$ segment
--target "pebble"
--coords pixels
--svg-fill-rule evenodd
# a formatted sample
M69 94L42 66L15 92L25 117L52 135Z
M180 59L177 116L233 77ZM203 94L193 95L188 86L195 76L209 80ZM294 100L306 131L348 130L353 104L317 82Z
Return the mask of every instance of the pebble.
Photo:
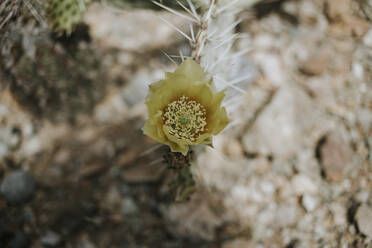
M80 248L95 248L96 246L91 241L87 240L83 240L79 241L79 242L77 247Z
M319 203L318 199L315 197L311 195L306 194L304 195L303 196L301 202L303 206L307 212L311 212L315 210L317 207Z
M7 153L8 151L8 146L7 148L6 144L2 143L0 143L0 159L3 159Z
M238 239L234 239L230 241L228 241L223 243L222 248L237 248L246 247L250 247L252 246L252 242L251 244L250 240L243 238L236 238Z
M238 140L229 138L231 139L225 139L224 142L223 147L223 151L227 156L232 157L239 157L243 156L244 151L242 146L240 142Z
M159 15L177 27L186 32L188 27L186 24L184 19L171 13L164 12L156 13L152 11L145 10L121 11L120 12L114 11L104 8L98 4L93 4L87 11L84 17L84 22L88 24L92 39L97 41L103 48L114 48L129 51L139 51L143 52L170 46L171 45L183 39L182 35L178 35L176 30L165 23L158 17ZM113 26L112 23L126 23L126 25L121 25Z
M333 216L333 221L335 226L340 226L345 227L347 224L347 210L344 204L339 202L332 202L329 207Z
M13 205L17 204L21 204L25 203L31 199L35 189L35 183L33 178L31 174L25 171L21 170L17 170L8 174L1 183L0 190L3 195L9 204Z
M372 132L372 124L371 126L372 120L372 111L371 111L367 108L360 108L357 115L358 121L359 122L362 129L365 133L367 133L371 130Z
M327 5L327 14L330 19L334 21L335 21L341 18L342 19L343 18L351 12L348 0L328 0L326 1Z
M366 46L371 47L372 47L372 27L365 35L363 39L363 42Z
M317 117L314 107L310 98L299 87L283 86L277 92L269 104L266 106L253 125L243 136L242 143L245 151L252 153L258 153L262 155L272 155L276 158L286 159L299 151L304 142L311 136L309 132L311 127L315 125L314 121Z
M306 75L310 76L314 76L322 74L326 69L329 61L329 56L326 54L322 54L308 59L301 63L299 67L299 70Z
M43 245L52 246L56 246L61 240L61 239L60 235L54 232L50 231L48 231L42 236L40 240Z
M358 209L356 215L356 219L360 232L361 232L370 238L372 238L372 207L369 206L365 204L362 204Z
M365 1L361 1L362 5L362 9L364 13L368 19L372 20L372 0L363 0Z
M318 191L316 183L309 177L305 175L300 174L295 176L294 176L291 182L293 190L294 190L296 194L300 195L306 193L315 193Z
M277 208L276 213L275 224L279 227L287 227L296 223L297 213L296 208L294 205L282 204Z
M136 213L137 211L138 213L138 208L135 202L130 198L126 198L122 200L121 205L121 210L122 214L127 215L131 215Z
M359 202L363 203L367 203L370 198L370 193L367 191L362 191L355 194L355 199ZM372 199L372 196L371 197Z
M343 180L343 176L344 170L351 161L353 152L349 144L339 134L335 133L331 133L326 139L324 144L320 148L321 163L323 167L326 177L327 181L340 182Z

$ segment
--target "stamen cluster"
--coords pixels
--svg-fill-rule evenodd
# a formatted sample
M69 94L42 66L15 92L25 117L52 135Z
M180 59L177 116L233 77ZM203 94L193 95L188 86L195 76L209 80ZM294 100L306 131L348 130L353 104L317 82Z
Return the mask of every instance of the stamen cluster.
M170 128L170 133L179 139L183 139L195 142L199 135L205 131L207 123L206 120L206 109L203 105L196 101L192 100L188 97L183 95L178 99L168 104L166 107L162 117L164 124Z

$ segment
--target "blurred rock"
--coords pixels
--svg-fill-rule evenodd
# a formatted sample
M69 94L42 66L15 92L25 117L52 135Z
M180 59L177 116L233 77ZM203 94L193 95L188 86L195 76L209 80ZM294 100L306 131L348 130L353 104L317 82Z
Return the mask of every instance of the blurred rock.
M221 225L221 219L210 209L206 203L201 202L203 199L196 199L195 195L190 202L183 204L172 204L168 209L164 209L164 213L166 217L171 225L169 225L170 229L169 231L180 237L187 236L189 235L193 237L198 239L213 240L215 237L215 231L218 226Z
M365 35L363 39L364 44L369 47L372 47L372 29L371 27Z
M367 133L371 131L372 131L372 124L371 126L372 120L372 111L371 111L367 108L360 108L358 112L357 117L363 131L363 132Z
M333 220L335 225L339 226L344 227L347 225L347 209L344 203L338 202L332 202L329 207L333 216Z
M297 219L297 208L293 205L287 204L283 204L278 207L276 212L275 215L275 224L279 226L280 227L285 227L291 225L295 223Z
M223 143L223 151L227 156L232 157L240 157L242 156L244 151L243 150L241 143L238 140L230 138L227 138Z
M140 102L142 103L147 95L148 89L149 84L153 83L158 79L164 78L164 73L163 69L160 69L162 65L157 62L153 69L148 67L143 69L138 70L132 77L124 91L122 95L124 100L127 105L132 106Z
M244 248L252 247L252 243L248 240L250 239L239 238L228 241L223 243L222 248L241 248L246 247Z
M356 219L358 226L359 230L370 238L372 238L372 208L369 206L365 204L362 204L358 209L356 215Z
M370 23L365 20L362 19L355 16L349 16L346 20L348 26L351 30L352 34L356 36L358 39L362 39L363 37L367 32L370 26Z
M311 212L315 210L319 203L319 200L315 197L311 195L307 194L306 194L302 196L301 202L303 206L307 212Z
M309 177L305 175L301 174L294 176L291 182L293 189L296 193L300 195L300 194L311 193L316 193L318 189L317 184Z
M365 203L367 203L369 199L372 199L372 197L370 197L370 193L367 191L363 191L356 193L355 198L358 202ZM371 193L372 195L372 192Z
M33 178L31 174L25 171L21 170L17 170L8 174L4 179L1 184L0 189L5 198L9 204L21 204L25 203L31 199L33 195L35 188L35 183Z
M331 22L330 29L330 34L341 35L347 35L345 36L355 35L358 39L362 38L367 31L370 25L367 21L355 15L353 9L352 4L353 6L353 1L347 0L327 0L327 5L326 12L327 10L327 15Z
M328 62L329 59L327 55L325 54L323 54L321 55L309 58L308 60L303 61L299 68L301 72L307 75L312 76L319 75L323 73L326 69Z
M360 0L361 4L362 3L361 7L367 18L372 21L372 0Z
M158 161L148 162L148 164L143 166L136 166L129 168L124 171L123 177L126 181L134 183L135 182L139 183L140 182L153 182L157 180L158 180L162 173L164 168L166 168L163 164L162 160Z
M327 7L326 9L328 17L332 20L337 20L335 21L342 19L345 15L349 15L351 12L350 4L349 0L328 0L326 1Z
M324 144L320 144L319 150L319 154L321 163L323 169L327 180L337 182L341 182L343 177L344 170L351 161L353 152L349 144L337 133L333 132L325 138Z
M318 121L317 118L315 108L307 95L303 91L296 87L292 86L282 86L278 91L270 103L258 117L251 129L243 136L243 145L246 151L250 153L256 153L264 155L272 155L275 157L285 158L294 154L300 149L306 139L311 137L309 132L312 126Z
M40 239L40 240L43 245L50 246L54 246L58 245L59 242L60 244L61 239L60 235L56 233L51 231L47 231Z
M142 53L153 50L171 46L171 45L184 40L184 37L160 19L157 14L185 32L188 28L187 23L184 19L172 14L168 12L156 12L149 10L138 10L130 11L118 10L107 8L99 4L92 4L85 15L84 20L90 27L90 33L93 39L97 41L102 47L109 48L113 48ZM117 25L112 25L114 23Z
M259 65L264 72L266 77L276 86L281 86L286 83L287 79L286 75L283 73L283 69L284 65L282 63L280 56L276 55L271 52L258 52L252 55L255 62Z
M77 248L96 248L95 244L88 240L82 240L78 242Z
M121 213L124 215L130 215L135 213L138 212L138 208L136 204L132 198L128 197L122 199L121 204Z
M119 93L115 92L115 93L108 94L105 98L101 103L97 105L94 111L94 115L96 120L101 123L114 122L118 122L118 123L124 120L127 118L128 110L128 106L125 104L123 96Z

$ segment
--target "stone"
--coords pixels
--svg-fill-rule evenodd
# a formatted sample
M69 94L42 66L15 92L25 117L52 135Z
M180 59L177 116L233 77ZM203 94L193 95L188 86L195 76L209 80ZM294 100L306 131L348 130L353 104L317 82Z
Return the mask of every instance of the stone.
M372 29L371 27L365 35L364 34L363 42L366 46L371 47L372 47Z
M252 247L252 241L251 243L249 239L239 238L237 238L230 241L224 242L222 246L222 248L237 248L248 247Z
M348 16L346 19L346 21L348 25L351 30L353 35L355 35L358 39L362 39L365 35L367 32L370 25L367 21L357 17L353 16Z
M171 46L176 43L184 40L184 37L158 17L159 15L175 26L186 32L186 27L188 30L188 25L186 25L186 20L166 11L157 13L153 11L149 10L116 11L112 9L104 8L99 4L92 4L84 16L84 20L90 28L90 34L93 40L96 40L103 48L114 48L129 51L133 51L142 53L146 51L150 51ZM121 25L112 25L113 23Z
M133 199L128 197L129 198L126 198L122 199L121 204L121 213L124 215L131 215L136 213L137 211L138 213L138 207L134 201Z
M210 207L205 203L203 203L203 199L197 195L194 195L190 201L186 203L182 204L173 204L164 210L164 214L169 223L169 228L171 232L177 236L190 236L198 239L213 240L216 234L216 230L222 223L221 217L216 215Z
M280 57L276 55L271 52L257 52L252 55L254 60L261 68L265 74L265 75L273 85L277 86L282 86L288 79L287 80L286 75L284 72L283 67L284 67Z
M358 209L356 215L356 219L358 226L359 230L364 234L370 238L372 238L372 207L369 206L365 204L362 204Z
M0 160L2 160L4 158L8 151L8 146L7 148L6 144L2 143L0 143Z
M316 115L316 109L313 105L310 98L299 88L295 86L284 86L280 88L271 101L257 118L252 127L243 135L242 142L245 151L249 153L265 155L267 156L272 155L276 158L281 158L285 159L297 153L307 138L311 137L309 132L315 124L318 118Z
M277 211L275 217L275 224L279 227L286 227L296 223L297 215L297 208L294 206L290 204L281 204L277 209Z
M319 203L319 200L315 197L311 195L307 194L304 194L301 200L302 205L305 209L307 212L311 212L315 210L317 207Z
M125 103L123 97L120 93L112 93L105 97L105 98L101 103L97 105L94 111L95 119L101 123L115 122L119 122L125 120L125 118L127 118L128 111L128 107Z
M299 70L303 73L310 76L314 76L319 75L323 73L327 67L328 62L329 60L329 56L328 58L327 54L322 54L322 55L311 57L300 64Z
M372 131L372 111L367 108L360 108L357 114L357 117L363 131L363 132L367 133L371 131Z
M369 20L372 20L372 0L364 0L360 1L362 4L362 9L364 13Z
M301 195L301 194L310 193L316 193L317 191L317 186L315 182L309 177L305 175L301 174L297 174L299 175L294 176L291 182L292 188L296 194Z
M1 184L0 189L1 192L9 204L13 205L26 203L28 201L32 198L35 188L35 183L33 178L31 174L25 171L21 170L16 171L12 172L5 177Z
M94 243L89 240L81 240L78 242L78 246L76 247L83 248L94 248L97 246Z
M333 216L333 219L334 225L339 226L346 226L347 224L347 210L345 206L345 204L338 202L334 202L330 204L329 209L330 209Z
M147 182L152 182L157 181L160 177L162 175L164 166L162 160L156 161L156 160L152 162L149 162L143 166L138 166L127 168L125 170L122 176L126 181L134 183Z
M123 99L128 106L132 106L138 103L142 103L145 98L148 91L149 84L155 81L162 79L164 76L164 72L161 68L161 64L158 64L158 69L152 68L146 68L138 70L130 79L127 86L122 94ZM151 63L156 63L155 61Z
M59 244L61 240L61 236L58 234L52 231L47 231L41 238L40 240L43 245L50 246L55 246Z
M326 11L331 22L330 29L330 33L333 34L344 36L345 35L349 36L349 35L353 34L357 39L361 39L367 31L370 25L367 21L354 15L352 10L351 1L347 0L327 0L327 7Z
M334 21L337 21L344 18L346 16L351 14L350 4L348 0L327 0L326 3L327 3L327 7L326 11L329 18Z
M362 192L358 192L355 196L355 199L359 202L363 203L367 203L370 198L371 200L372 196L372 192L370 197L370 193L367 191L360 191Z
M229 157L239 157L243 156L243 152L244 152L241 144L238 140L230 138L226 138L223 144L223 152Z
M333 132L325 138L324 143L320 145L319 150L320 161L325 174L327 180L337 182L342 182L344 170L351 161L353 153L352 149L348 143L337 133Z

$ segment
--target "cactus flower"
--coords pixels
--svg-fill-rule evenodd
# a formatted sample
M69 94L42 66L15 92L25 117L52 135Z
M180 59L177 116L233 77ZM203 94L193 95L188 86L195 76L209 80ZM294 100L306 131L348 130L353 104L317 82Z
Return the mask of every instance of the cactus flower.
M225 95L224 91L214 93L212 89L212 81L207 79L205 73L200 65L191 59L187 59L172 73L166 73L166 78L150 85L148 94L146 98L146 103L148 111L148 118L142 130L144 134L159 142L169 146L172 152L179 152L186 156L190 146L199 144L203 144L212 146L212 136L221 132L229 122L225 108L220 106Z

